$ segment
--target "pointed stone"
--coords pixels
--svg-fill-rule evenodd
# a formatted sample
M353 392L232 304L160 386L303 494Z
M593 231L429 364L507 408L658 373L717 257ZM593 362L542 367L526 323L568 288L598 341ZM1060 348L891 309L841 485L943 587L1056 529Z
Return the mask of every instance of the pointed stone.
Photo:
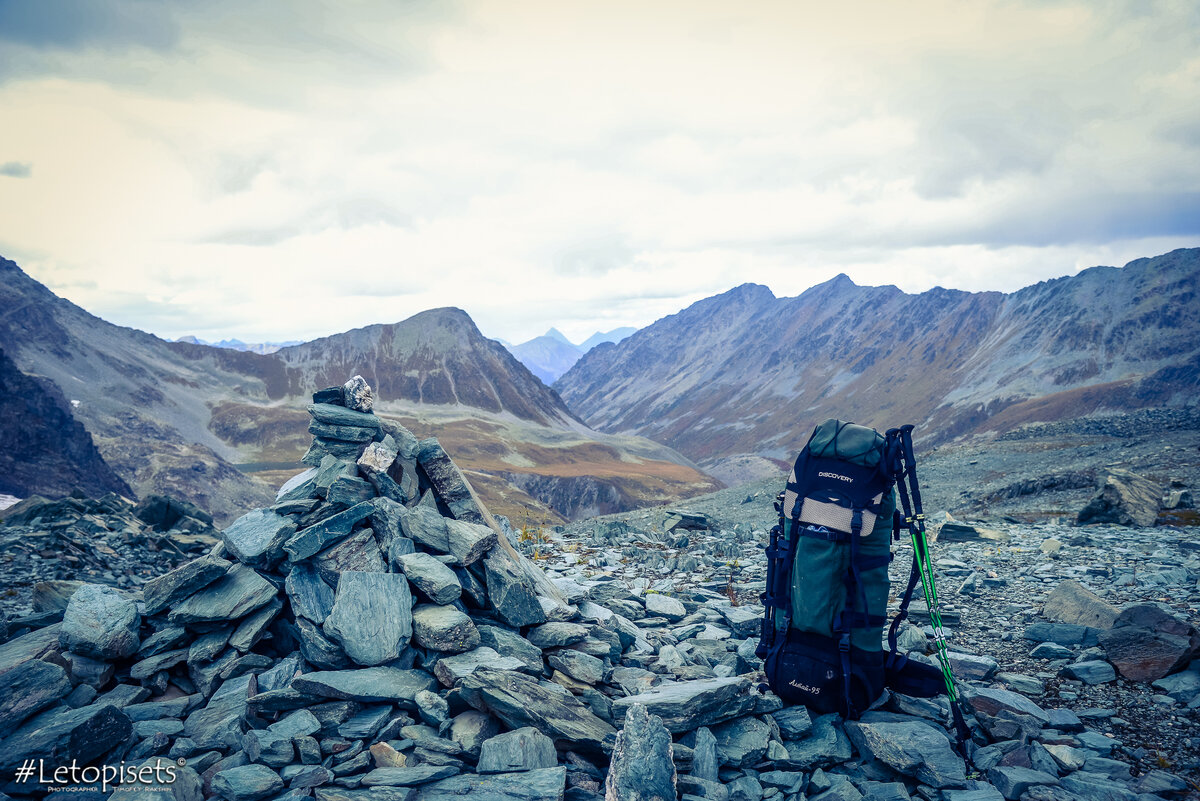
M293 613L297 616L305 618L318 625L322 625L332 609L334 601L334 591L320 578L316 569L308 562L294 564L285 582L285 590L290 600Z
M677 795L677 778L672 755L672 739L661 719L648 713L645 706L635 703L628 708L622 729L618 733L605 783L605 797L607 801L673 801Z

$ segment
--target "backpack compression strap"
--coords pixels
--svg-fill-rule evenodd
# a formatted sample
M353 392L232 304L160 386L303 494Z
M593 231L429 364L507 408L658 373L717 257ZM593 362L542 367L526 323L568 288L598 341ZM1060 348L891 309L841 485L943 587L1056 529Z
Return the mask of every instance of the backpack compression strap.
M914 426L906 425L898 429L891 429L887 433L890 466L894 473L904 516L903 521L910 533L914 551L913 567L900 609L889 631L889 660L896 659L896 634L900 621L907 617L907 609L918 578L921 583L934 632L936 654L943 676L956 731L957 749L964 758L968 758L966 744L971 738L971 732L965 721L949 661L948 652L925 529L925 519L916 472L911 435Z

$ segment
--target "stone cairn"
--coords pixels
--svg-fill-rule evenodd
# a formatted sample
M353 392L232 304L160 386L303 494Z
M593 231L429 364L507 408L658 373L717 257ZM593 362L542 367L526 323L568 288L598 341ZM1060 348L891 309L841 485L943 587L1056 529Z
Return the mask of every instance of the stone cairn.
M229 526L211 552L143 585L141 598L100 584L82 584L65 602L62 618L0 645L0 791L17 797L42 796L52 787L20 776L28 760L44 760L44 776L61 766L127 766L115 796L143 793L177 801L316 798L320 801L429 801L467 796L474 799L786 801L937 800L1127 798L1186 789L1166 772L1129 780L1127 766L1105 757L1112 746L1066 710L1047 710L1004 688L974 688L969 695L980 745L970 767L951 749L945 700L893 697L855 723L789 706L757 688L754 610L714 605L727 629L709 624L702 601L649 594L639 599L615 581L582 585L549 577L513 548L436 439L417 440L406 428L375 416L370 388L360 377L313 395L309 468L283 485L273 506L248 513Z

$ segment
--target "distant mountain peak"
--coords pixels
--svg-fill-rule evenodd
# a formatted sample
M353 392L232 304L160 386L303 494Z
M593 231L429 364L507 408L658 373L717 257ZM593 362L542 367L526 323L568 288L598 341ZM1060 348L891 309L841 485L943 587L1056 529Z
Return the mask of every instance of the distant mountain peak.
M572 347L577 347L570 340L555 327L550 327L544 335L544 336L549 337Z

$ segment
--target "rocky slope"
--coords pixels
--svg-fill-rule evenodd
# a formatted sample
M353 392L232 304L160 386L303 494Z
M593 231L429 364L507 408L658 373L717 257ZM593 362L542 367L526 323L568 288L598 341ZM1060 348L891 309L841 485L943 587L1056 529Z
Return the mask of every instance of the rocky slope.
M766 287L748 284L698 303L639 331L620 344L595 347L554 385L568 404L590 424L603 430L636 433L664 443L709 467L728 457L751 455L784 460L803 443L815 422L833 416L883 428L911 421L937 442L971 432L1004 431L1026 422L1193 402L1200 375L1200 307L1195 302L1200 284L1200 250L1192 248L1133 262L1123 268L1097 267L1008 294L963 292L940 289L910 296L893 287L858 287L843 275L792 298L775 298Z
M110 492L131 496L133 492L102 458L86 429L72 416L69 405L53 382L24 375L0 348L0 494L24 497L35 494L61 496L77 490L94 496Z
M764 530L679 514L641 526L649 511L524 542L528 557L513 549L440 446L366 413L314 403L314 422L362 430L359 446L289 481L273 505L240 518L209 553L156 579L130 576L125 593L105 581L43 587L35 613L18 620L0 644L0 767L13 777L0 791L24 799L45 791L13 770L38 757L63 765L122 764L149 769L141 788L123 774L121 793L158 790L180 799L393 799L439 801L466 796L524 801L703 798L730 801L860 801L870 799L966 801L1183 798L1200 769L1200 665L1154 680L1142 675L1146 662L1127 648L1137 627L1104 615L1132 602L1139 621L1195 612L1198 557L1178 530L1006 526L1007 539L935 545L947 592L955 666L972 734L969 764L951 748L946 700L886 696L858 722L787 706L761 687L757 642ZM928 658L931 631L908 624L900 644L914 659Z

